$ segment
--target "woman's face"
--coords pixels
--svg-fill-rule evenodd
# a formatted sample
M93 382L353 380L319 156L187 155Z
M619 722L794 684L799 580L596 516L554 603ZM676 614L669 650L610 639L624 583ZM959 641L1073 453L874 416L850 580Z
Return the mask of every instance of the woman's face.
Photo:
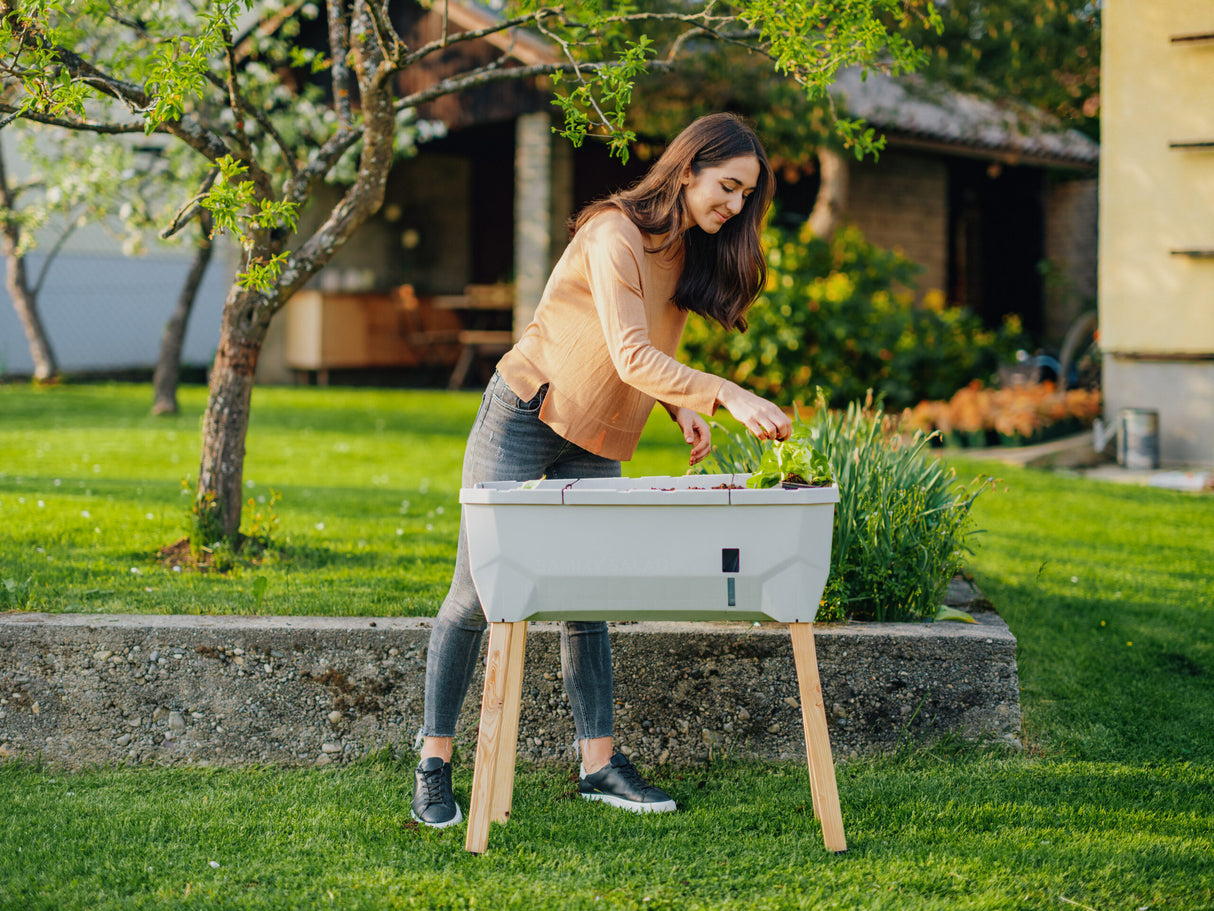
M705 167L697 174L688 165L682 177L685 206L692 222L707 233L716 234L727 220L740 212L746 200L756 188L760 173L760 166L757 158L751 154L727 160L719 164Z

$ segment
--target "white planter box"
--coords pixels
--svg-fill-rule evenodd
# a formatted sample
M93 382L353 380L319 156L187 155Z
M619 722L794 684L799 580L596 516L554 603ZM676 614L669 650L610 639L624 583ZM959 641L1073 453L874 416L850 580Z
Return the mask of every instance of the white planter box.
M829 571L836 487L752 490L743 488L748 474L669 477L492 482L461 490L473 578L489 622L554 619L637 620L642 619L813 622Z

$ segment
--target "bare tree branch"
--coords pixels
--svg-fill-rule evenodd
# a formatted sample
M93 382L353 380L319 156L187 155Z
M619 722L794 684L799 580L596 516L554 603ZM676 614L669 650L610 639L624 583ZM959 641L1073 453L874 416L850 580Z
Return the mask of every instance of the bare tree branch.
M446 26L443 30L443 37L423 45L401 59L396 69L405 69L429 55L447 48L454 44L487 38L504 31L536 23L553 16L564 16L564 7L540 9L532 13L501 20L484 28L464 31L452 36L448 35Z
M398 111L418 106L444 96L498 81L512 81L574 72L575 65L570 63L541 64L504 69L500 69L500 59L493 63L447 78L426 89L421 90L398 100L395 107ZM585 73L617 65L609 62L576 64ZM670 68L664 61L655 61L649 65L651 69L665 70Z
M295 151L284 138L267 115L266 111L251 102L243 93L236 91L234 96L238 105L239 110L252 117L271 139L278 148L289 171L293 176L298 170L298 164L295 155ZM230 91L222 78L212 73L207 73L206 77L215 87L225 91Z
M49 116L32 110L24 110L19 107L0 103L0 113L7 115L0 128L15 120L23 119L42 124L77 131L108 135L114 135L138 133L146 133L146 127L141 121L124 124L97 123ZM168 132L164 129L157 129L157 132Z
M330 59L330 66L335 105L337 110L339 124L344 127L350 126L352 119L350 92L351 73L347 61L349 50L349 36L345 22L345 0L330 0L326 5L328 13L328 31L331 50Z
M389 71L394 71L399 68L399 62L406 50L403 40L392 25L391 21L387 13L387 2L381 4L373 0L366 0L378 42L383 53L389 64Z
M172 221L160 234L161 239L170 239L183 229L195 216L201 207L200 202L207 197L219 173L218 168L212 168L208 172L196 195L186 202L174 217Z
M362 138L362 131L348 126L340 129L309 157L308 161L287 184L284 193L284 199L299 204L306 202L312 190L329 172L346 152Z
M56 239L54 243L43 259L30 291L34 298L38 297L51 265L77 227L77 221L75 217L70 217L67 221L65 229Z
M227 70L223 87L228 100L227 105L234 118L234 127L231 131L232 137L242 160L248 163L250 167L254 166L252 150L245 129L245 124L242 116L245 106L241 102L241 96L236 82L238 68L235 53L235 48L229 33L225 29L224 36Z

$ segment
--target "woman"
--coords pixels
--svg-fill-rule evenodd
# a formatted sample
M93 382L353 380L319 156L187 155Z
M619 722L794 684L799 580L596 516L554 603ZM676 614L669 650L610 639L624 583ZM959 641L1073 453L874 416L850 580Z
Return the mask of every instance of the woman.
M761 439L785 439L791 430L790 420L778 407L722 378L686 367L673 359L689 310L708 316L730 329L745 330L745 313L764 285L766 269L758 235L775 187L771 167L755 134L734 114L715 114L699 119L684 129L637 185L586 207L575 219L572 240L551 275L533 321L499 363L470 434L463 470L463 487L494 480L619 477L621 460L631 459L653 403L659 401L681 429L694 465L710 450L710 429L704 417L722 406ZM424 716L413 803L414 819L436 828L456 824L463 818L452 792L450 762L455 724L474 669L485 620L468 568L466 532L461 524L454 580L433 626L427 660ZM604 622L568 622L561 626L561 664L582 758L579 790L583 797L638 812L675 810L674 800L648 783L612 744L612 666L607 628Z

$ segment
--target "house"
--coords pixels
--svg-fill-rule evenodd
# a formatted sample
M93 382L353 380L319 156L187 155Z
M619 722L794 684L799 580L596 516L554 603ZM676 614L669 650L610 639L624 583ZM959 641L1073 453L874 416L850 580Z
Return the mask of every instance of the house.
M1094 304L1096 284L1096 210L1099 145L1076 130L1065 130L1041 111L1009 100L993 101L954 91L912 75L893 78L875 71L862 78L859 70L847 70L837 79L830 92L841 110L879 129L887 144L876 161L840 156L839 164L847 168L844 216L878 246L900 250L924 267L920 290L939 289L950 303L967 306L994 327L1008 314L1018 314L1033 337L1044 344L1057 346L1076 317Z
M1102 83L1102 165L1100 177L1099 317L1106 416L1115 422L1124 409L1140 409L1157 419L1159 459L1164 463L1214 466L1214 5L1196 0L1124 0L1106 5L1103 14Z
M1078 314L1095 305L1097 143L1076 132L1064 130L1034 108L974 98L913 79L847 72L832 91L840 107L880 128L889 144L877 161L847 162L846 216L879 245L899 249L924 266L920 289L940 289L952 303L968 305L995 326L1009 313L1018 313L1034 337L1056 347ZM422 295L458 296L467 285L507 282L515 288L515 329L528 321L550 270L566 241L565 221L580 206L636 179L647 165L636 156L624 166L590 140L577 150L553 133L552 107L543 88L512 82L509 87L446 98L423 109L420 116L440 119L448 126L445 137L426 144L417 157L399 164L381 215L364 229L365 238L342 250L316 284L344 285L340 276L364 276L377 309L390 308L382 289L403 282ZM524 33L508 33L458 49L454 67L507 50L525 64L555 59L555 51ZM786 214L808 215L814 204L818 180L779 181L778 204ZM442 7L448 28L470 30L484 25L491 14L474 5L452 1ZM408 73L405 88L416 89L446 74L447 61ZM300 364L262 353L263 376L279 363L278 378L286 380ZM444 21L437 11L415 23L419 39L434 37ZM374 337L382 320L368 318L363 335ZM307 337L320 338L313 319ZM291 330L289 314L277 334Z

